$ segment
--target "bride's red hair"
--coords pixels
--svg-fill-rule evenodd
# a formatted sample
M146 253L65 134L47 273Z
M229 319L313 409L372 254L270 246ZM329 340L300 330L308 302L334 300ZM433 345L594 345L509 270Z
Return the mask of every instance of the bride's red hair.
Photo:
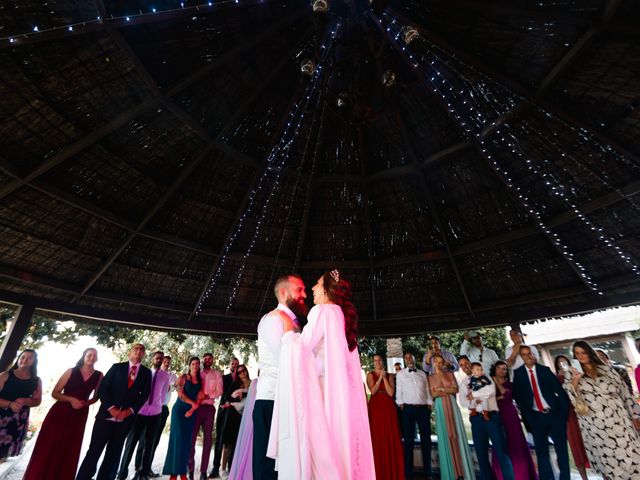
M358 316L357 311L354 305L350 300L352 296L351 284L346 280L339 278L339 274L334 270L339 279L336 281L331 272L326 272L323 276L323 283L326 294L330 301L340 306L343 312L345 319L345 335L350 351L353 351L357 346L358 322Z

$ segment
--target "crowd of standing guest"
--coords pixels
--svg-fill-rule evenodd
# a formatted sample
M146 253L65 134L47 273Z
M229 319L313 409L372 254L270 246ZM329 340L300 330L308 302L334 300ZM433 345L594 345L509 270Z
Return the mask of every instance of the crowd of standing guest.
M585 341L576 341L572 348L573 363L566 355L555 357L554 371L540 363L537 348L525 344L522 332L514 329L509 333L513 344L505 351L505 360L500 360L496 352L485 346L478 331L465 332L458 358L442 347L437 337L431 338L420 369L416 368L414 357L410 352L404 355L405 369L398 363L394 364L395 376L385 372L383 356L374 356L374 370L367 375L367 384L371 393L369 411L377 478L390 479L413 478L413 454L416 425L420 433L422 458L426 477L432 479L430 416L434 411L440 474L442 480L476 479L458 403L469 415L474 446L482 479L512 480L568 480L570 476L568 443L581 478L587 479L587 469L592 468L607 480L640 479L640 406L633 398L625 372L611 364L605 352L597 352ZM531 433L537 461L535 465L524 431ZM382 396L389 400L395 397L397 409L380 406ZM553 443L556 460L553 466L549 449L549 438ZM640 364L634 372L640 378ZM640 352L640 338L635 344Z
M374 369L366 374L366 384L369 391L368 414L373 463L377 479L411 479L414 475L413 453L417 426L425 476L432 479L431 452L431 415L433 411L441 480L472 480L477 478L462 418L467 411L481 479L546 480L570 478L567 442L580 475L585 480L587 468L595 469L606 480L640 479L640 407L629 389L628 375L611 363L606 352L593 349L586 341L574 342L571 358L561 354L554 359L554 371L540 363L536 348L525 344L520 330L510 331L513 344L500 361L495 351L485 346L478 331L465 332L460 357L443 348L439 338L432 336L419 368L412 353L404 353L404 367L396 362L393 374L387 372L383 355L373 356ZM94 348L86 349L74 367L65 371L51 392L56 401L42 424L24 479L91 480L97 472L97 480L125 480L137 446L134 480L145 480L159 476L151 468L159 440L169 415L169 400L174 389L178 396L171 410L171 430L162 473L172 480L195 478L195 443L200 430L203 435L203 452L199 468L199 480L230 475L231 480L261 478L252 474L254 449L254 412L259 384L251 381L248 369L234 358L227 376L213 367L215 359L211 353L189 359L186 372L178 376L170 372L171 358L156 350L150 357L150 368L144 366L145 346L136 343L128 353L128 361L114 364L104 376L94 368L99 356ZM21 453L31 408L41 403L42 384L37 375L37 352L25 349L11 369L0 374L0 460ZM90 405L101 400L88 449L78 471L80 451ZM532 435L537 461L536 468L522 425ZM552 440L557 461L552 465L548 439ZM214 456L212 472L207 474L211 452ZM640 377L640 364L634 374ZM328 392L326 386L317 393Z

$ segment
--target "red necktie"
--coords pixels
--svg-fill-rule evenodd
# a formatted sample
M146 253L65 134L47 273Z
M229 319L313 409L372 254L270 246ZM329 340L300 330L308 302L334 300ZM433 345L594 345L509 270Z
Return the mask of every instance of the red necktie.
M532 369L529 369L530 377L531 380L534 397L535 402L539 412L544 412L544 408L536 380Z
M133 365L132 364L130 371L128 379L128 388L131 388L135 380L137 366Z

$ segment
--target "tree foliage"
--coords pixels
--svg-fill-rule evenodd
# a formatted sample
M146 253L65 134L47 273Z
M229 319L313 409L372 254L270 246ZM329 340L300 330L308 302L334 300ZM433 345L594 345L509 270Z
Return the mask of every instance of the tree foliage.
M420 362L423 356L430 347L429 339L432 335L436 335L440 340L443 349L450 351L458 356L463 339L464 331L452 331L450 332L428 332L419 335L407 336L402 337L403 351L412 353L416 357L416 361ZM373 355L378 354L386 355L386 338L374 337L364 337L360 340L359 347L363 367L367 370L373 369ZM489 328L478 329L482 336L485 347L491 348L496 351L499 357L503 359L505 350L509 343L505 329L501 327Z
M112 349L117 356L124 360L132 345L136 343L145 344L148 353L159 350L172 357L175 371L183 369L191 356L201 356L208 352L212 353L220 367L228 365L232 356L237 355L241 363L247 363L252 355L257 358L257 349L255 338L247 338L236 336L212 335L196 335L175 331L161 331L132 328L122 324L84 320L61 316L46 316L36 311L31 325L21 348L39 348L46 342L55 342L69 345L82 336L94 337L97 344ZM359 347L362 365L367 371L373 369L372 355L379 353L386 356L386 338L376 337L361 337ZM485 346L494 349L499 357L503 357L508 341L504 327L480 329ZM419 361L429 347L430 331L423 334L402 337L403 350L413 353ZM458 354L463 338L463 331L433 333L440 338L443 348ZM0 342L6 329L6 322L13 317L16 308L0 305L0 320L2 327Z

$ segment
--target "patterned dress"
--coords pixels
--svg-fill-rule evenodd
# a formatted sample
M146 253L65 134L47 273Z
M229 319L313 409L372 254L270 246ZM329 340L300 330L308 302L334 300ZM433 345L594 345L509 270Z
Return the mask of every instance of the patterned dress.
M634 427L632 420L640 418L640 406L636 403L618 374L609 367L599 366L596 379L584 374L579 381L579 392L590 410L584 415L578 415L578 420L587 452L593 468L610 480L627 480L640 478L640 434ZM576 401L576 393L568 378L563 385L574 405Z
M21 453L27 431L30 407L24 406L18 413L14 413L9 407L0 409L0 459L18 455ZM8 371L9 377L0 393L0 397L6 400L13 401L19 398L31 398L37 387L39 378L21 379L15 376L13 368Z

